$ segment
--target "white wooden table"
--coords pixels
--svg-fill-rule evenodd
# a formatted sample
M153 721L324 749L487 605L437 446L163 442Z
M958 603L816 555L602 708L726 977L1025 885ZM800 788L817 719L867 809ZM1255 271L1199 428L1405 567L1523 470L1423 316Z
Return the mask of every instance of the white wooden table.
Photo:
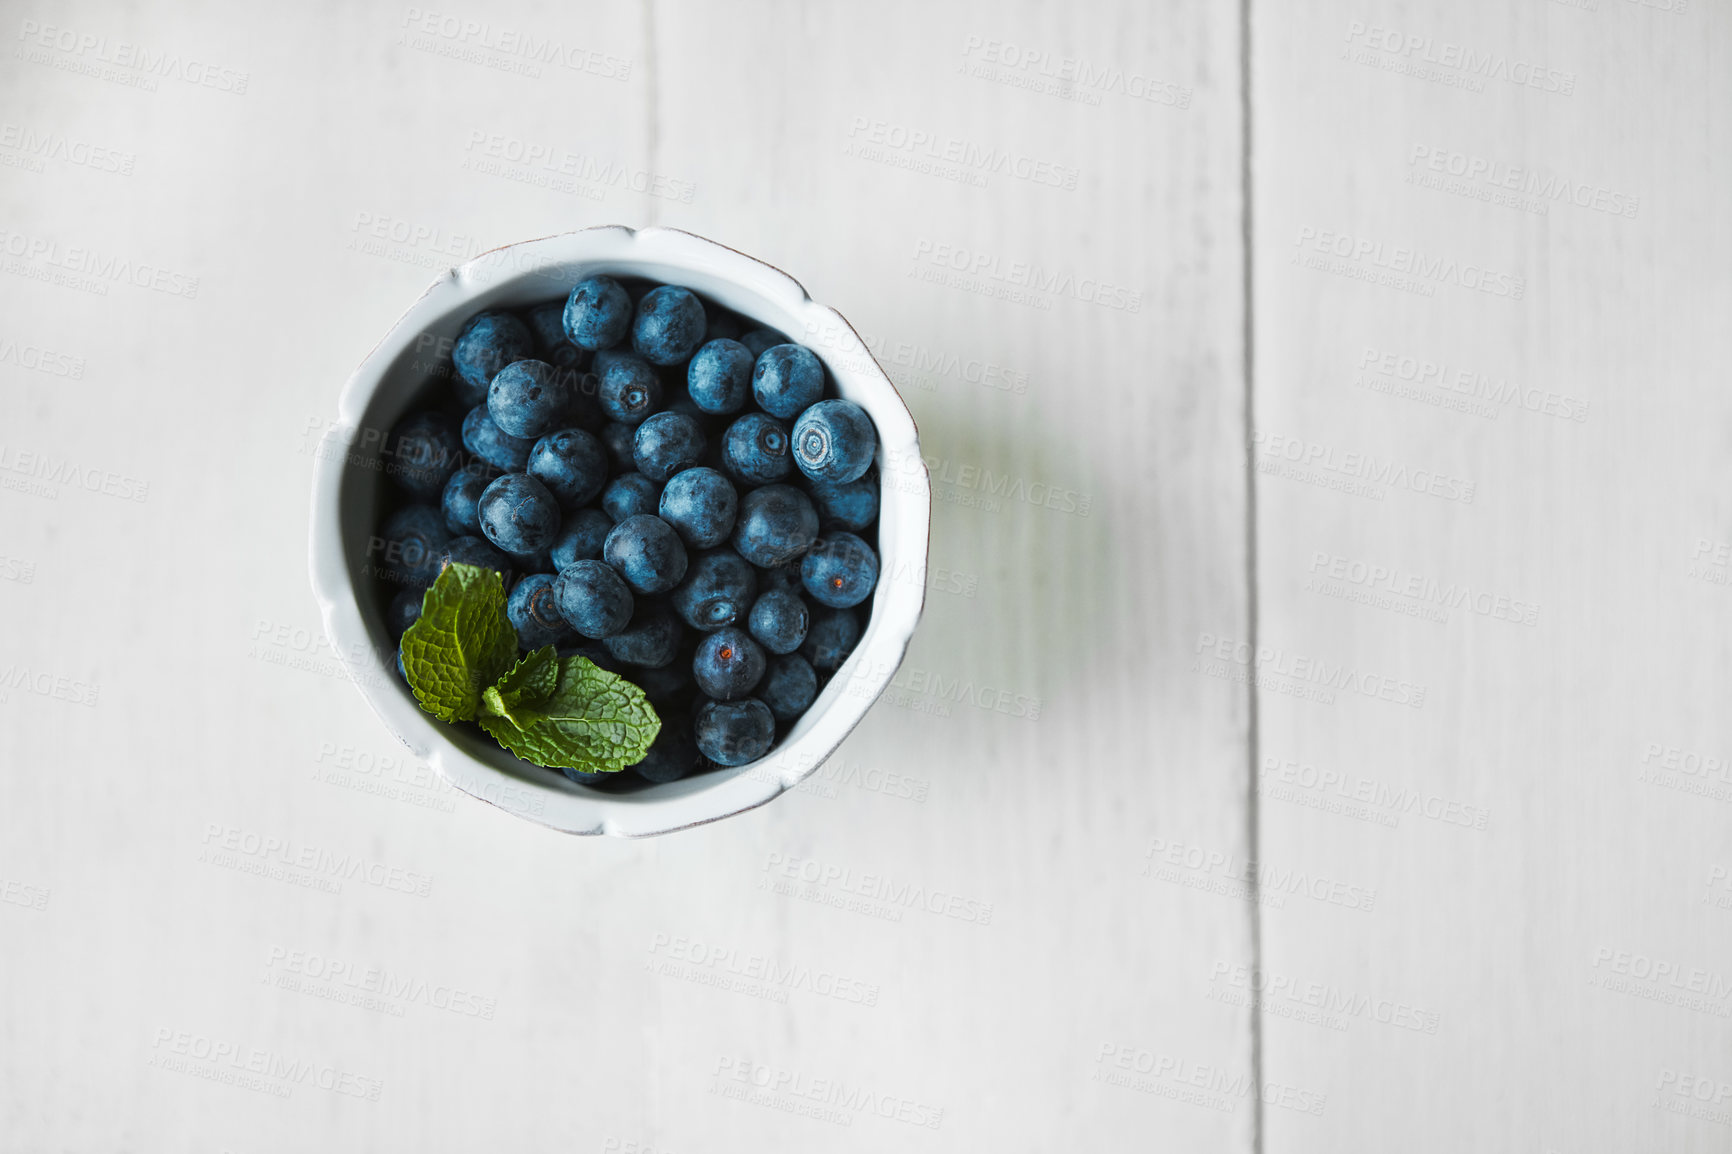
M1732 501L1728 501L1732 280L1732 13L1721 0L1211 5L656 3L280 6L255 18L203 4L15 6L0 93L0 1150L694 1150L1705 1151L1732 1148ZM436 271L498 244L600 222L684 226L784 266L862 330L916 412L936 490L928 611L895 690L815 779L761 811L641 844L566 838L453 792L398 752L322 642L304 563L311 452L347 373Z

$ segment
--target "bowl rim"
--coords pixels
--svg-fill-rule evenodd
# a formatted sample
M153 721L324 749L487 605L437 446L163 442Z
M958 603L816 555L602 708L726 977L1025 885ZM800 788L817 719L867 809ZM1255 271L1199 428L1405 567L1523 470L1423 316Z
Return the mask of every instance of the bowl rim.
M436 277L352 372L339 393L337 421L322 436L314 464L308 569L326 635L349 678L393 736L458 790L549 828L575 834L644 837L693 828L764 805L815 772L865 716L899 668L924 607L932 495L913 417L902 397L852 325L835 309L819 304L789 273L741 251L683 229L599 225L492 248ZM880 578L860 642L800 721L765 758L621 795L579 785L552 771L515 762L507 753L423 712L382 654L394 650L377 619L369 623L345 537L345 487L360 470L349 468L374 398L423 336L489 307L524 308L487 300L535 281L548 282L550 300L590 270L669 280L685 274L701 295L752 299L764 310L784 313L790 323L769 325L814 351L824 362L840 394L863 405L878 428ZM374 423L386 427L404 415L402 409ZM635 273L631 265L662 270Z

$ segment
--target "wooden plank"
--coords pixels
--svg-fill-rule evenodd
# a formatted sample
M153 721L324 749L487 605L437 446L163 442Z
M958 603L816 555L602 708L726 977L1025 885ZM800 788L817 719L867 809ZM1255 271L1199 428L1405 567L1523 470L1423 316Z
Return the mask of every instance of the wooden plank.
M88 362L81 385L0 367L5 443L150 481L147 499L0 492L8 555L36 565L34 582L0 582L7 659L101 685L95 707L18 693L0 707L0 753L13 803L0 810L0 880L46 907L0 906L8 979L0 996L0 1131L26 1148L303 1149L309 1142L441 1150L500 1144L612 1149L1047 1149L1151 1135L1176 1148L1251 1148L1250 1011L1207 996L1212 972L1250 965L1250 906L1195 886L1188 851L1246 857L1246 690L1195 667L1199 635L1245 636L1237 15L1196 0L1063 14L1032 4L896 7L517 4L448 12L324 5L259 23L191 7L87 18L74 30L218 61L249 74L244 96L166 80L154 91L72 71L67 52L5 70L0 91L20 116L136 154L129 178L66 166L6 181L7 225L200 277L196 298L118 287L107 297L5 275L3 335L60 345ZM303 561L310 446L343 378L436 269L483 247L609 219L685 226L782 264L867 333L904 385L938 481L928 612L898 687L811 786L754 814L647 844L574 842L444 791L396 748L321 647ZM384 871L325 893L250 871L265 844L356 858ZM212 1079L214 1047L349 1076L344 1091L270 1077L263 1093ZM506 34L587 50L529 75ZM895 128L929 133L950 171L888 139ZM790 1090L831 1097L840 1119L812 1118ZM791 897L775 887L814 869L827 882ZM781 1088L756 1104L733 1097L757 1079Z
M1328 1097L1322 1116L1270 1108L1267 1150L1724 1150L1732 1070L1724 878L1729 855L1724 771L1664 770L1669 748L1722 757L1727 624L1724 477L1727 258L1723 56L1730 32L1723 7L1595 1L1566 5L1253 5L1258 592L1262 627L1262 868L1266 897L1263 988L1268 1080L1312 1083Z
M712 20L700 4L658 5L660 156L700 190L689 204L663 203L657 219L717 237L796 272L814 295L849 316L904 388L936 480L928 610L895 693L843 748L842 764L914 773L932 784L924 805L868 808L804 798L764 810L749 850L728 830L700 845L742 874L778 852L961 892L993 904L992 926L879 922L763 893L713 905L694 932L721 937L733 926L789 955L842 956L885 978L885 1002L862 1028L840 1006L802 1030L775 1016L691 1046L692 1062L668 1073L669 1095L690 1094L719 1045L769 1065L894 1087L944 1106L943 1147L1041 1149L1157 1132L1184 1148L1248 1148L1250 1127L1247 1012L1203 999L1212 965L1249 958L1246 905L1139 875L1154 840L1244 852L1245 691L1191 670L1196 632L1244 629L1239 282L1236 20L1217 5L1099 6L1080 19L1030 5L904 6L873 14L821 6ZM672 1149L724 1130L782 1144L814 1129L774 1113L714 1100L655 1133ZM1025 87L1083 65L1118 70L1111 90L1077 86L1070 100ZM688 1037L709 993L691 990L658 1025L670 1038ZM1020 291L1010 267L1023 262L1072 279L1058 291ZM1174 1101L1203 1067L1206 1105ZM1130 73L1144 91L1188 108L1125 95ZM1185 1065L1142 1076L1133 1067L1171 1060ZM1138 1079L1145 1093L1105 1082L1112 1073ZM884 1142L860 1127L862 1149Z

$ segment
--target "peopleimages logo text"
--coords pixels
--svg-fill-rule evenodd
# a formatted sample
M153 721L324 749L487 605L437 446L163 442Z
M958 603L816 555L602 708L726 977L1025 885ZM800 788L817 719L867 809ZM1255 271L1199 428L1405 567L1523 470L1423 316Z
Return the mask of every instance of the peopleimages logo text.
M1458 368L1439 358L1419 357L1366 345L1360 354L1358 368L1387 378L1429 387L1504 406L1518 405L1528 411L1580 423L1587 419L1591 403L1565 394L1531 388L1469 368Z
M0 365L15 365L24 369L49 375L77 379L83 379L86 365L83 357L57 351L32 343L26 343L0 336Z
M100 282L123 283L188 299L197 298L200 279L146 262L136 262L124 257L79 245L63 246L55 239L27 234L0 227L0 254L27 262L91 277Z
M1418 1033L1436 1035L1440 1025L1440 1014L1403 1000L1365 994L1330 983L1304 979L1243 964L1221 961L1212 966L1210 980L1212 985L1244 991L1254 995L1258 1008L1283 1016L1282 1007L1285 1002L1310 1008L1341 1023L1329 1028L1346 1029L1345 1019L1357 1018Z
M86 140L51 131L42 131L8 121L0 125L0 149L15 151L37 160L53 159L99 171L128 175L133 173L136 158L134 154L96 144Z
M1253 430L1252 445L1271 459L1287 461L1323 472L1469 504L1474 502L1476 482L1424 469L1411 469L1406 465L1357 451L1340 451L1331 446L1279 433Z
M1450 284L1499 297L1520 301L1525 296L1525 277L1447 258L1404 246L1388 246L1383 242L1347 233L1301 226L1295 240L1295 256L1308 251L1345 261L1360 262L1419 280Z
M1566 201L1574 206L1633 219L1639 211L1640 198L1592 184L1577 182L1552 174L1542 175L1538 169L1417 143L1410 149L1409 166L1463 179L1470 184L1480 184L1488 188L1516 192L1550 202Z
M352 962L302 950L293 950L273 944L269 950L265 966L267 971L281 970L283 974L366 994L375 994L401 1002L417 1002L456 1014L492 1021L498 1004L495 998L401 974L379 966Z
M939 456L924 457L906 449L886 449L883 466L885 473L897 484L911 483L922 467L926 470L931 484L951 486L956 489L1006 501L1022 502L1084 517L1089 515L1093 501L1089 494L1041 481L1031 481L1019 476L970 463L961 463Z
M382 1094L383 1080L361 1075L327 1063L291 1057L287 1054L258 1047L247 1047L233 1041L160 1026L155 1032L150 1064L179 1072L196 1073L195 1069L184 1069L186 1059L205 1066L222 1068L234 1075L250 1075L279 1082L288 1087L307 1084L335 1093L377 1102ZM260 1088L254 1084L243 1088Z
M718 1058L713 1078L747 1084L758 1089L839 1108L852 1113L869 1115L935 1130L941 1128L944 1108L900 1096L880 1093L839 1078L812 1077L801 1072L768 1065L744 1056Z
M349 853L340 854L312 845L298 845L290 840L216 823L208 823L201 843L209 849L262 860L281 867L303 870L335 880L359 880L376 887L427 897L432 880L430 876Z
M827 888L882 902L892 907L914 908L980 925L991 924L993 904L909 881L899 881L886 874L875 872L857 872L852 868L801 856L771 851L762 870L769 875L814 886Z
M1443 823L1479 830L1488 829L1490 811L1402 785L1397 787L1330 768L1320 769L1311 763L1271 756L1262 758L1259 788L1279 791L1287 787L1386 812L1398 820L1400 815L1412 813ZM1290 788L1285 796L1278 796L1278 800L1292 800Z
M12 473L53 484L79 488L124 500L143 502L149 495L149 482L109 470L90 467L49 453L19 449L0 442L0 473Z
M852 976L796 964L783 963L767 955L744 952L732 946L658 932L653 935L649 952L694 967L740 978L777 991L804 991L863 1006L876 1006L881 993L879 985Z
M1059 270L1048 269L1025 261L1007 261L996 255L962 246L918 239L912 255L916 265L929 265L980 280L1056 296L1070 297L1083 302L1132 313L1140 311L1143 294L1090 277Z
M1481 80L1497 80L1561 95L1573 95L1576 77L1573 72L1547 67L1530 61L1512 60L1505 54L1479 51L1447 40L1440 41L1429 35L1409 33L1357 20L1349 20L1345 37L1347 44L1380 52L1412 62L1458 71Z
M1442 583L1433 578L1405 572L1400 567L1335 555L1322 550L1314 550L1309 570L1312 574L1360 588L1418 601L1445 609L1464 608L1480 616L1531 626L1537 624L1538 606L1534 603L1457 582Z
M111 41L109 37L24 19L16 38L28 47L53 50L91 62L136 70L149 76L172 79L237 95L245 95L250 78L250 73L187 58L176 52L158 51L125 41Z
M1423 707L1427 690L1424 685L1339 664L1332 665L1325 659L1290 653L1278 647L1257 645L1201 631L1193 652L1254 670L1261 676L1285 678L1417 708Z
M1100 64L1079 57L1056 55L1048 51L970 34L965 40L962 54L965 59L1017 74L1048 81L1055 85L1076 90L1091 97L1088 103L1099 103L1099 93L1112 94L1183 109L1189 109L1193 93L1189 86L1152 76L1139 70Z
M850 140L957 166L967 171L984 175L1000 175L1070 190L1077 188L1079 170L1073 166L1030 156L1013 149L984 146L936 131L865 116L854 116L848 134Z
M1370 912L1374 910L1377 894L1376 889L1254 859L1239 857L1234 851L1223 851L1156 837L1146 852L1146 866L1153 870L1166 866L1256 886L1265 894L1281 894L1299 896L1357 911Z
M555 64L570 70L588 73L606 79L624 81L630 78L632 62L604 52L518 29L411 6L407 10L401 25L410 32L438 39L454 46L490 51L536 64Z

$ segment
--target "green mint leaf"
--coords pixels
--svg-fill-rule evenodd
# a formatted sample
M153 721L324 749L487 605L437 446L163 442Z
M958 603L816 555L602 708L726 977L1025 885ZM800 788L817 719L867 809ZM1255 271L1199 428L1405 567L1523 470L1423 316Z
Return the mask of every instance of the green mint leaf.
M557 678L550 692L536 700L535 690L546 683L546 672L554 664L541 656L545 650L529 655L485 694L477 720L502 746L523 760L548 768L572 768L587 772L617 772L643 759L662 724L639 687L575 655L557 661Z
M410 686L424 710L447 723L474 719L480 709L482 690L492 685L508 670L516 654L519 639L505 612L506 599L501 575L495 570L457 563L447 564L423 599L422 615L404 635L400 650Z
M523 657L492 686L482 693L481 713L513 720L512 711L522 705L539 705L552 695L558 686L559 662L554 647L546 646Z

